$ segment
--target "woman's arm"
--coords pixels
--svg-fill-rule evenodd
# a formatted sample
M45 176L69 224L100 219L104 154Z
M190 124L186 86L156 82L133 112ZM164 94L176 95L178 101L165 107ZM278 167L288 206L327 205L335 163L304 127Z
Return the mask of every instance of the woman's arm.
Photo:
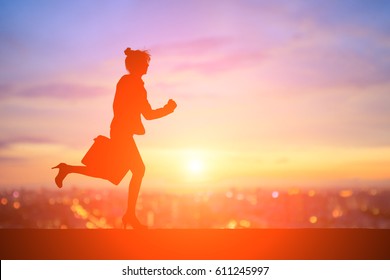
M151 106L147 100L146 101L143 107L142 115L143 115L146 120L151 120L163 117L173 112L177 106L176 102L171 99L170 99L164 107L156 109L152 109Z

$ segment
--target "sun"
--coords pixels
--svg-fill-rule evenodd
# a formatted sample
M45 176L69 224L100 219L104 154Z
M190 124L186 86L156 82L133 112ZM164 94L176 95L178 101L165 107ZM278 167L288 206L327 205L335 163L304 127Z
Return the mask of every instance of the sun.
M187 168L188 166L188 171L192 174L200 174L202 173L204 169L204 165L203 161L197 158L193 158L189 160L188 163Z

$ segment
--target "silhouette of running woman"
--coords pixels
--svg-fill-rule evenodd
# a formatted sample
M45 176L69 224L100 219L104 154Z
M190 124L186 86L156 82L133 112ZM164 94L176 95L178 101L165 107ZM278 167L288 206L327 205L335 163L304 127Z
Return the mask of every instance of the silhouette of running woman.
M110 136L112 142L119 147L125 147L131 152L128 161L132 176L129 186L127 210L122 218L124 228L130 225L135 229L143 229L147 227L141 224L136 216L136 204L140 188L145 171L145 166L139 152L133 137L135 135L141 135L145 134L145 130L141 120L141 113L146 120L158 119L165 116L173 112L177 106L175 102L171 98L164 107L156 109L152 109L147 99L147 95L142 78L147 72L150 60L150 55L148 51L134 50L127 48L124 52L126 56L125 65L129 73L123 76L117 84L115 96L113 104L114 117L111 123ZM59 172L55 178L56 185L61 188L64 180L67 175L73 173L82 174L88 176L101 178L101 174L89 166L74 166L62 163L52 168L58 168Z

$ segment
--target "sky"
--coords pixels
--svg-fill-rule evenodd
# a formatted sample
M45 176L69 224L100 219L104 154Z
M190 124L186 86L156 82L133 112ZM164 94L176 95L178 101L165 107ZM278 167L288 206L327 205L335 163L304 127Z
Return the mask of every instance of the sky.
M116 84L122 75L126 74L123 51L127 48L149 50L152 56L148 73L144 78L149 100L153 108L163 107L170 97L179 104L174 113L162 119L144 122L146 134L135 138L146 166L144 187L162 190L231 187L303 186L320 187L326 186L365 187L390 185L390 2L386 1L353 0L337 1L249 1L39 1L0 0L0 187L54 187L55 170L49 168L60 162L78 165L98 134L108 136ZM64 186L107 186L109 182L71 174L64 182ZM130 173L120 185L127 186Z

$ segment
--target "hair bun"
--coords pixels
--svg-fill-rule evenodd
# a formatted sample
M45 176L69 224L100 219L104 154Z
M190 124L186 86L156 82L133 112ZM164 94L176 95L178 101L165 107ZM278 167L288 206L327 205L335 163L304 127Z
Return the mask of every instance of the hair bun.
M132 51L131 48L127 48L124 52L125 55L128 56L130 55Z

